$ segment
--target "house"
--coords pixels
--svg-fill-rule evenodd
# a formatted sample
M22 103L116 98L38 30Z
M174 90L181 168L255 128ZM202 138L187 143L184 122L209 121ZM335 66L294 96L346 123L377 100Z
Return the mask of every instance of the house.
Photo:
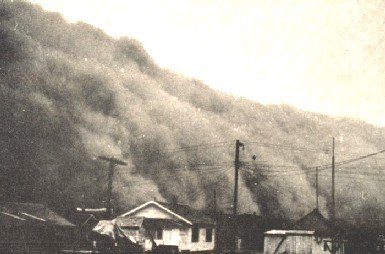
M215 222L202 212L194 209L186 205L166 203L162 202L150 201L139 206L127 212L116 218L116 222L124 233L134 238L143 247L145 251L151 250L154 244L159 245L177 245L181 251L202 252L213 252L215 244Z
M333 231L333 227L330 221L323 216L319 211L318 209L315 209L297 221L292 225L291 229L302 230L310 230L315 231L316 234L321 237L329 237L332 235Z
M342 227L337 226L333 226L333 224L320 213L318 209L315 209L294 223L291 227L291 229L296 230L302 230L313 231L313 243L312 247L313 249L313 253L329 253L331 248L332 236L337 234L338 239L334 241L337 249L337 253L345 253L345 249L346 241L342 239L345 238L346 234Z
M7 203L5 204L0 204L0 248L3 253L51 253L72 246L76 238L76 227L71 223L42 204L30 203Z

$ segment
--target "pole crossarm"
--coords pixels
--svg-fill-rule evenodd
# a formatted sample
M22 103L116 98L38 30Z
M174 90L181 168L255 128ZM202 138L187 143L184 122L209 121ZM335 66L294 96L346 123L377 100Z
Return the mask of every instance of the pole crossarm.
M127 165L127 163L126 162L113 157L102 156L98 156L98 159L107 161L114 164L119 165Z
M107 215L108 219L112 219L113 212L112 211L112 206L111 202L112 196L112 184L113 180L114 170L115 165L123 165L123 166L127 165L127 163L123 161L113 157L102 156L98 156L98 159L106 161L110 162L109 163L108 183L107 210Z

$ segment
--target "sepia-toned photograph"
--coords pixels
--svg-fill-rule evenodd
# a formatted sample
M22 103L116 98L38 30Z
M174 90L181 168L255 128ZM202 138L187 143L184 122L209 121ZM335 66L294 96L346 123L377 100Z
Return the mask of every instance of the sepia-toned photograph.
M0 254L243 254L385 254L385 1L333 0L0 0Z

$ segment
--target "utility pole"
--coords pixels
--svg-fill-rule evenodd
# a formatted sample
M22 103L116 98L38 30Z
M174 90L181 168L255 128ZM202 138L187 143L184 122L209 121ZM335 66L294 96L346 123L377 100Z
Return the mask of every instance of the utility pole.
M214 188L213 193L213 200L214 198L213 203L213 208L214 216L217 217L217 209L218 211L217 202L217 195L216 188Z
M316 167L316 208L318 212L319 210L319 191L318 187L319 189L318 184L318 167Z
M217 202L217 196L216 185L213 190L213 212L212 216L213 216L218 229L218 225L219 217ZM215 230L215 236L214 249L214 253L217 253L218 251L218 231L219 230Z
M97 157L101 160L108 161L109 163L108 183L107 203L107 217L108 219L112 219L113 212L112 211L112 206L111 202L112 196L112 184L114 172L114 169L115 165L127 165L127 163L121 160L115 158L113 157L99 156Z
M336 253L336 232L335 213L335 140L333 136L332 151L332 215L331 213L332 225L333 229L332 230L333 234L332 239L331 245L332 243L331 250L332 248L331 253L334 254Z
M235 172L234 179L234 191L233 210L233 225L234 229L233 234L234 232L233 247L233 253L235 253L237 241L236 243L236 239L237 240L236 236L237 232L236 227L236 221L238 200L238 187L239 169L240 165L239 156L240 147L243 147L244 149L244 144L242 143L238 140L236 140L235 160L234 163Z
M240 163L239 159L239 155L240 147L243 147L244 149L244 144L242 143L238 140L236 140L236 145L235 158L234 165L235 169L234 188L234 192L233 209L233 213L234 217L235 217L237 213L238 197L238 180Z

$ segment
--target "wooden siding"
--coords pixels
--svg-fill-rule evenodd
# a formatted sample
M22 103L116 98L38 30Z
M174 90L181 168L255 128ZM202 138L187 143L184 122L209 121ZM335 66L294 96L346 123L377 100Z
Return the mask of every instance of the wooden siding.
M264 254L287 253L306 254L310 253L315 254L327 254L331 252L328 250L324 250L325 241L329 247L331 246L330 242L330 238L321 239L317 239L312 235L266 235L264 242ZM335 253L340 254L344 254L344 245Z
M264 254L288 253L305 254L312 253L312 236L300 235L292 235L288 236L280 235L271 235L265 236L264 247Z
M196 242L192 242L192 228L181 229L181 240L179 246L180 250L201 251L210 251L214 250L215 244L215 229L212 229L212 241L210 242L206 242L206 228L199 228L199 234L198 241Z

